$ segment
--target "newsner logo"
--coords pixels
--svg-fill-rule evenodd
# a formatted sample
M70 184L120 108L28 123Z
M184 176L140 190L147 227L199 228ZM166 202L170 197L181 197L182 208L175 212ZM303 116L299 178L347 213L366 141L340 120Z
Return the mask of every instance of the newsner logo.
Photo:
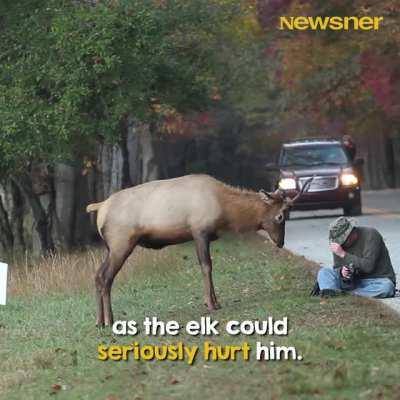
M289 17L281 16L279 20L279 29L282 30L346 30L377 30L380 28L380 24L384 18L375 16L375 17L364 16L362 17L351 16L341 17L337 16L323 17L319 16L315 17L307 16L303 16Z

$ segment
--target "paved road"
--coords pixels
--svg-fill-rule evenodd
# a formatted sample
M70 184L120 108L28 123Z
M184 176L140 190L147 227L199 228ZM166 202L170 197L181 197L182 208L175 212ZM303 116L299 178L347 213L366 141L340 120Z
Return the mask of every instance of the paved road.
M327 237L329 224L336 218L343 214L341 209L335 210L326 210L306 212L292 212L290 221L287 222L286 229L285 247L296 253L303 255L307 258L325 266L331 266L332 262L332 256L328 249L328 241ZM398 288L400 288L400 190L394 190L370 191L363 191L363 215L356 218L360 225L369 226L377 228L383 236L389 251L394 268L397 276ZM398 298L382 300L388 305L400 313L400 297L396 297Z

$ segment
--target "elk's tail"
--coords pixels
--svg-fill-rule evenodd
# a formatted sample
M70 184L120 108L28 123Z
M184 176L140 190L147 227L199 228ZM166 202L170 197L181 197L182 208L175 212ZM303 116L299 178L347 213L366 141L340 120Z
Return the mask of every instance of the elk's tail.
M93 203L88 205L86 209L86 213L87 211L88 213L98 211L98 210L102 205L105 202L100 202L98 203Z

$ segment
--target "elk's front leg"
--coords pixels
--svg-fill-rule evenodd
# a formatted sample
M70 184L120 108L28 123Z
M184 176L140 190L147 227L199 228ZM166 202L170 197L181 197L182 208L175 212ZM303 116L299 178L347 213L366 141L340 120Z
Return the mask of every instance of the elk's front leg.
M204 301L209 311L212 311L220 308L216 296L212 278L212 263L210 255L210 241L207 234L198 234L195 238L196 248L197 254L202 271L203 278L204 292Z

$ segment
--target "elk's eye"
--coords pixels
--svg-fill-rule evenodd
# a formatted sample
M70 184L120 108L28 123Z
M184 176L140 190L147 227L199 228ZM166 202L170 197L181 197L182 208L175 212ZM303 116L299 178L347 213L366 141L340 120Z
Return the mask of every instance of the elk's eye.
M275 221L278 223L282 223L284 219L284 217L282 213L280 214L279 214L275 217Z

